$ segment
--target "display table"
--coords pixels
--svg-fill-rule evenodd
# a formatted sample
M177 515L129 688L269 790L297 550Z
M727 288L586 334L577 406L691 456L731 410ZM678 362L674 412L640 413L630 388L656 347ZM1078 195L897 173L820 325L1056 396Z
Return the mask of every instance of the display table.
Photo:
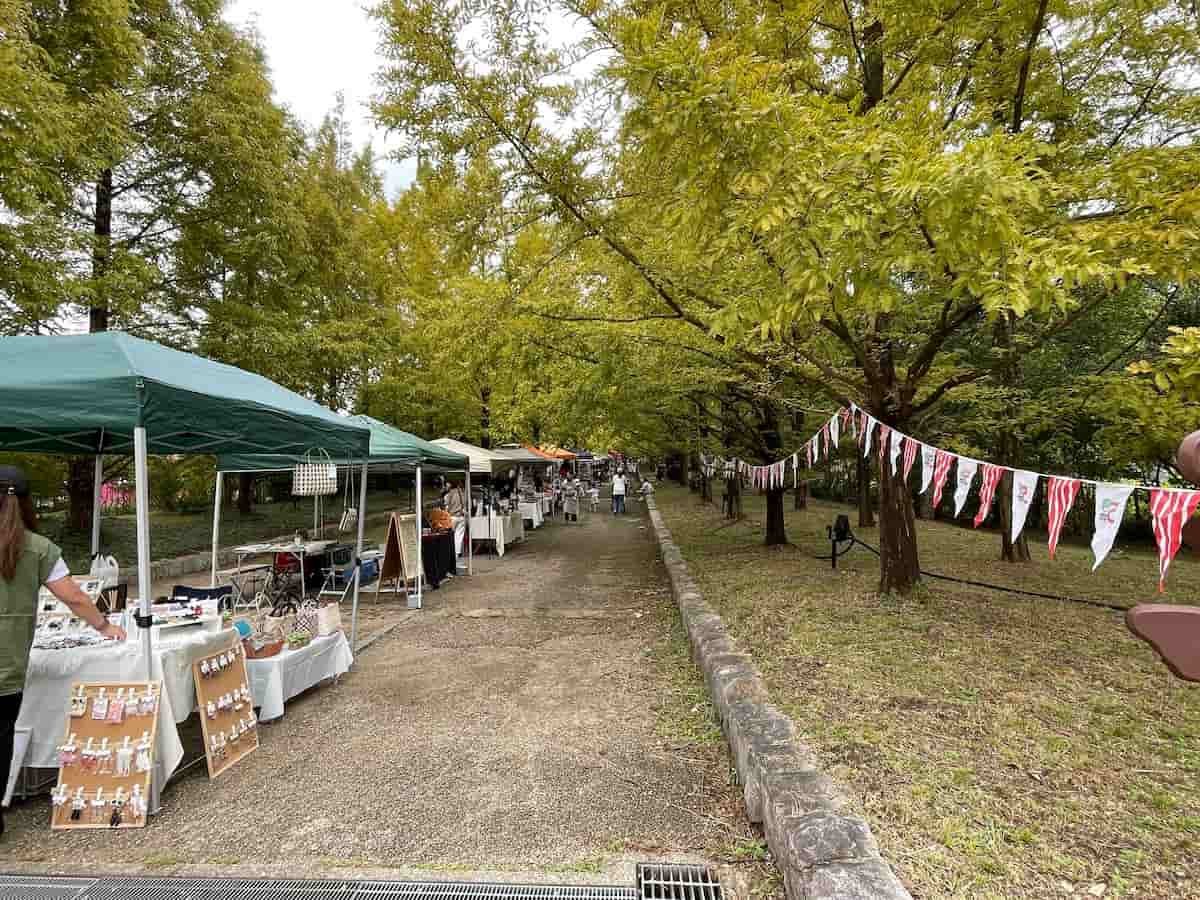
M249 682L255 705L260 707L259 721L268 721L283 717L285 702L324 680L338 676L348 671L353 661L351 649L344 633L340 631L332 635L316 638L307 646L297 650L285 650L276 656L265 659L246 659L246 665Z
M456 573L456 556L454 548L454 531L443 532L429 532L422 535L422 566L426 583L435 591L447 577Z
M503 556L506 547L524 539L524 526L520 511L508 514L484 516L476 516L471 519L470 536L473 541L493 541L498 556Z
M529 521L533 530L541 527L544 521L541 501L532 501L530 502L522 502L519 507L523 521Z

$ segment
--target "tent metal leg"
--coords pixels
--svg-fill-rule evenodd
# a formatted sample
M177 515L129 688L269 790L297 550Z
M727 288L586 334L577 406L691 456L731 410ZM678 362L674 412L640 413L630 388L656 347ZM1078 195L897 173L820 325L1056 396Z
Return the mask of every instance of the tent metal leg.
M222 502L223 482L224 474L218 471L215 484L212 541L211 574L210 587L215 588L217 584L217 575L219 548L220 515Z
M471 490L471 474L469 465L465 471L466 515L467 570L468 577L473 575L473 542L471 532L471 523L473 512L473 508Z
M103 481L103 455L98 453L95 458L94 467L93 505L92 516L91 553L94 558L99 553L100 548L101 505Z
M137 554L139 604L141 616L148 621L151 613L152 596L149 523L147 440L145 427L136 427L134 433ZM152 655L152 628L139 628L147 681L153 677Z
M361 555L363 551L367 495L368 463L364 463L362 467L357 527L357 533L355 557L355 581L353 591L351 633L351 648L352 652L357 648L357 638L359 595L361 580Z
M423 609L423 520L422 497L422 467L418 464L415 468L415 503L416 557L416 576L417 584L416 609Z

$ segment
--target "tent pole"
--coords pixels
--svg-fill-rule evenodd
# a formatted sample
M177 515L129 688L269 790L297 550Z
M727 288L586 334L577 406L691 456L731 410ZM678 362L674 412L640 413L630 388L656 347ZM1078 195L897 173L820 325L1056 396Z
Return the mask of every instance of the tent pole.
M471 522L473 514L473 504L471 490L471 474L469 462L465 472L466 510L466 533L465 537L467 545L467 555L468 559L467 570L468 577L473 575L473 542L471 532Z
M99 553L100 545L101 506L103 477L103 455L98 452L95 458L91 542L91 553L93 558Z
M311 540L317 540L319 536L319 525L318 504L319 500L318 496L314 495L313 500L313 528L311 536Z
M147 680L153 678L152 653L152 630L148 623L153 599L152 592L150 554L147 446L146 429L139 426L134 431L137 554L139 605L142 618L147 623L145 627L139 626Z
M357 624L362 565L361 556L363 550L367 495L368 462L364 462L362 468L357 527L357 535L355 557L355 580L353 592L351 634L351 651L354 652L357 646Z
M423 521L422 498L422 467L418 464L415 469L415 501L416 513L415 520L416 534L417 602L416 609L423 609Z
M217 584L217 575L219 544L220 512L222 503L223 473L218 470L216 476L214 499L213 527L212 536L211 577L210 587L215 588Z

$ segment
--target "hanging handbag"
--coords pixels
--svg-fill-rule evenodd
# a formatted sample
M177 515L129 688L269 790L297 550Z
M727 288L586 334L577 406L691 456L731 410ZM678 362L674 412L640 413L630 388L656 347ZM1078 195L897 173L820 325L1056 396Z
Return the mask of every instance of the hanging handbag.
M325 496L337 494L337 468L327 452L320 450L315 453L311 451L305 452L304 461L295 465L293 471L292 494L296 496Z

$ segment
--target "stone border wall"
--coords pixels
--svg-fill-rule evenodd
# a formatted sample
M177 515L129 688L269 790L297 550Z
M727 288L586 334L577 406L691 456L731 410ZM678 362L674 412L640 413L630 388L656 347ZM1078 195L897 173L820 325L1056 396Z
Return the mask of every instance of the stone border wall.
M743 790L748 819L763 826L769 848L783 875L787 900L913 900L882 856L865 820L848 813L842 789L818 769L815 755L799 740L792 720L774 706L750 656L739 649L719 616L703 598L653 499L648 497L646 506L695 660L703 674Z

